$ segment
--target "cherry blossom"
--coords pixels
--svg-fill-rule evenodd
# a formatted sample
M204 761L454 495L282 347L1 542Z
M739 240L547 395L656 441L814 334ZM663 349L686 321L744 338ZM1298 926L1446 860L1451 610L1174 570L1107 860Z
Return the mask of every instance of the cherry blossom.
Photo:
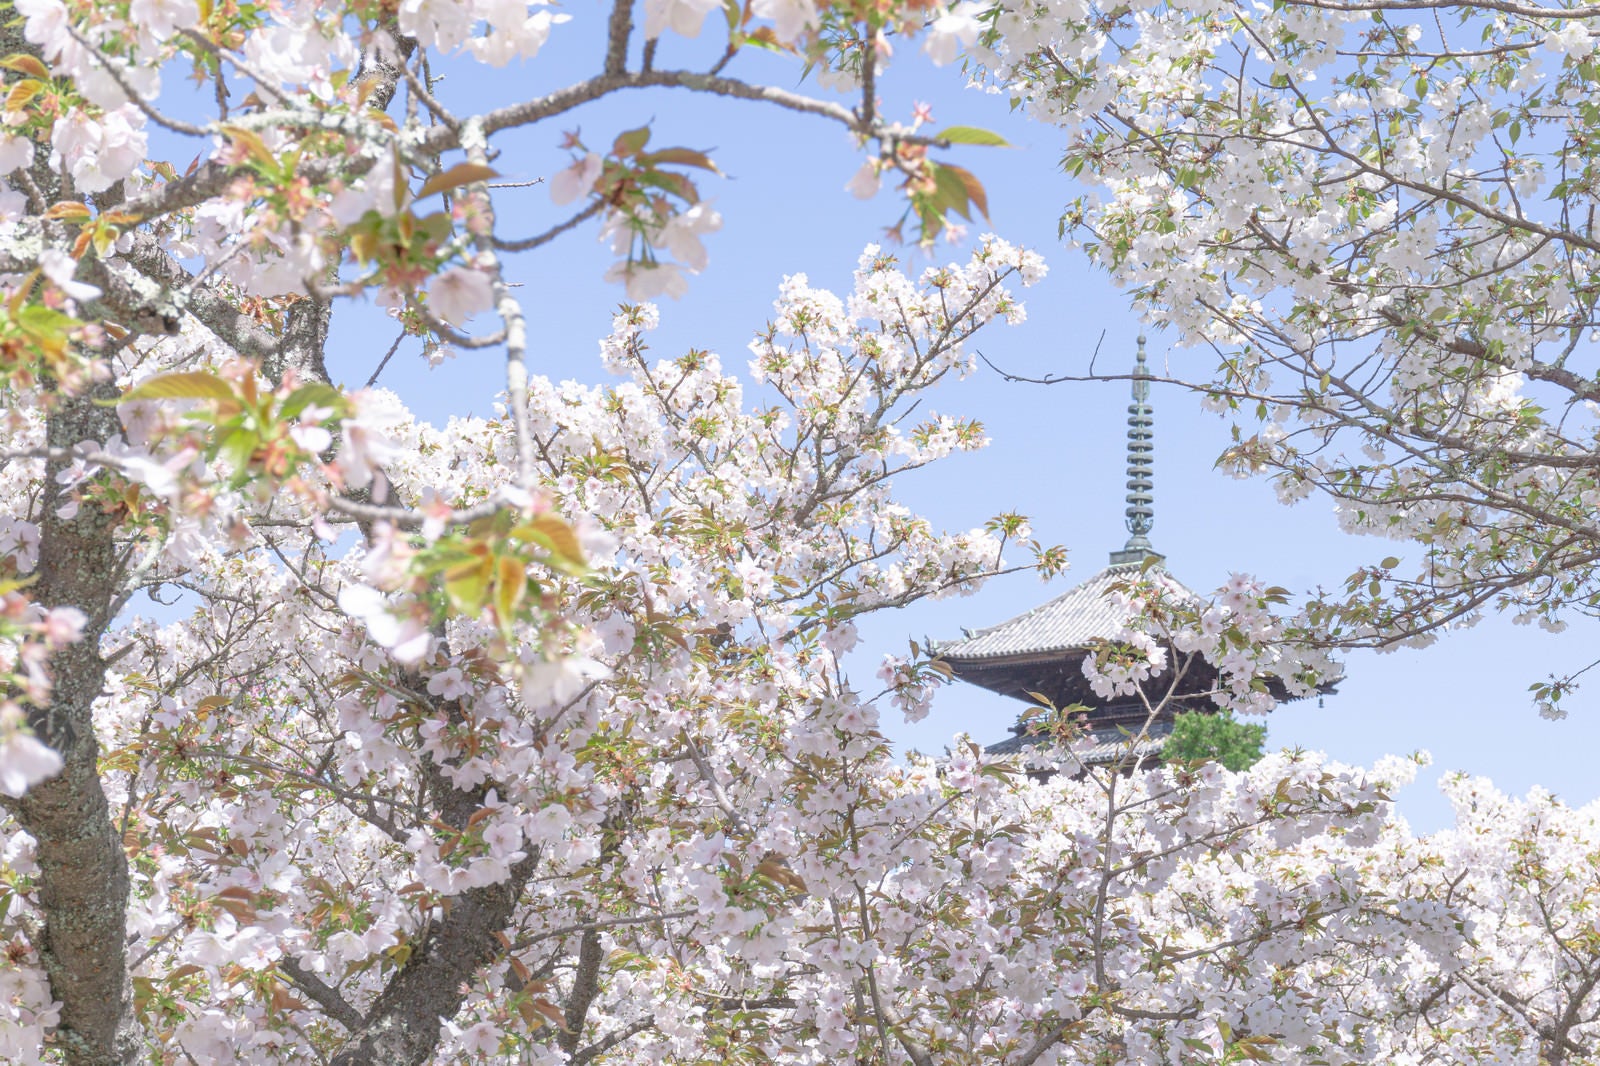
M590 152L570 166L558 172L552 177L550 185L550 197L552 202L558 205L564 205L587 196L592 190L603 169L603 160L598 154Z
M73 280L78 263L59 249L48 249L40 254L40 268L53 285L69 298L75 300L92 300L101 295L101 290L95 286Z
M452 325L460 325L475 315L493 309L494 295L489 277L481 271L464 267L452 267L438 274L430 283L428 288L429 308L443 321Z
M771 19L774 24L774 31L779 41L792 44L798 41L801 36L818 24L819 14L816 5L810 0L753 0L752 11L757 17Z
M605 273L605 281L625 283L629 298L636 300L649 300L664 296L679 298L688 291L688 281L679 265L675 263L635 263L623 261L615 264Z
M1176 344L1217 349L1215 372L1182 375L1237 432L1220 465L1239 476L1267 476L1287 504L1320 492L1334 501L1342 530L1390 541L1342 584L1283 619L1284 636L1313 644L1389 648L1430 641L1495 609L1523 624L1555 625L1592 614L1595 590L1592 462L1595 437L1590 239L1569 221L1588 214L1588 194L1567 178L1595 142L1595 115L1583 105L1596 38L1592 12L1553 8L1495 11L1453 4L1473 40L1402 4L1356 5L1300 0L1278 6L1129 7L1103 20L1082 6L997 4L984 41L960 38L988 84L1064 132L1067 167L1083 187L1063 215L1068 232ZM1552 710L1592 664L1586 657L1533 687L1536 705ZM950 35L927 38L953 55Z
M708 256L701 239L703 235L721 230L723 217L708 204L703 201L673 216L662 229L659 241L661 246L667 250L685 267L693 271L703 270L708 262Z
M9 174L21 167L29 166L32 162L34 154L33 142L25 138L8 134L0 137L0 172Z
M668 1066L745 1056L775 1063L1300 1061L1537 1063L1591 1046L1594 831L1590 814L1454 778L1457 829L1420 840L1390 813L1416 762L1346 767L1311 753L1277 753L1246 772L1125 760L1088 769L1065 725L1018 760L995 757L962 735L937 759L893 753L883 723L926 716L946 674L925 647L878 661L864 616L972 590L997 574L1066 564L1019 516L965 516L947 529L907 505L904 487L1003 432L962 414L979 331L1026 320L1017 289L1045 276L1041 258L991 235L951 264L866 247L844 292L791 273L743 350L651 349L663 312L633 301L617 309L593 371L546 376L522 297L563 260L530 255L585 224L596 227L630 296L680 292L707 263L715 163L637 123L527 162L575 212L529 233L507 221L527 182L507 176L528 126L571 129L573 109L640 89L691 90L841 125L871 156L852 192L896 174L931 243L954 204L938 140L877 113L891 43L968 56L1049 119L1133 78L1163 116L1164 90L1215 74L1148 47L1062 91L1055 74L1116 51L1077 9L759 6L726 30L715 3L621 3L602 15L592 78L535 97L461 72L535 56L561 19L544 4L405 0L388 15L364 6L22 3L24 51L7 59L8 228L0 432L0 1054L17 1063L605 1063ZM1271 585L1245 575L1198 599L1152 572L1121 591L1129 629L1091 665L1105 688L1161 708L1160 672L1201 656L1217 668L1217 702L1260 711L1274 692L1309 693L1336 671ZM486 349L504 366L503 391L432 425L381 384L384 338L366 389L339 389L329 361L373 347L333 328L350 303L376 299L411 350ZM1222 221L1188 244L1146 220L1184 207L1156 168L1131 164L1109 184L1132 257L1223 255ZM788 43L856 105L744 80L743 48ZM1522 362L1450 400L1521 426ZM1351 203L1278 236L1300 268L1323 261ZM1237 458L1269 467L1295 447L1294 412L1267 407L1271 430ZM667 32L715 35L707 67L680 67ZM1548 25L1528 41L1568 65L1583 41ZM1142 9L1103 17L1153 33L1190 14ZM1438 377L1398 351L1396 381L1419 398ZM1352 525L1407 512L1403 502L1359 499ZM1467 108L1457 134L1483 147L1494 121ZM160 71L193 73L203 92L161 92ZM1396 244L1405 269L1428 269L1430 244ZM1433 164L1421 139L1395 157L1421 175ZM1241 388L1263 391L1267 366L1240 359ZM1229 329L1272 303L1241 291ZM1372 234L1392 234L1402 214L1374 204ZM176 162L148 156L171 136L189 147ZM1313 197L1373 191L1359 175ZM1204 293L1199 267L1168 295Z
M63 762L59 755L26 731L13 705L0 706L0 793L14 797L22 797L31 786L60 772Z
M846 186L847 190L858 199L870 199L877 195L881 184L878 164L871 160L864 162Z
M80 113L57 120L53 131L51 161L53 167L66 166L78 191L87 194L103 192L117 181L129 176L145 157L147 142L141 122L130 116L131 105L104 113L97 120Z
M721 9L721 5L714 0L645 0L645 14L644 35L650 39L658 38L667 30L686 37L698 37L708 13Z
M973 0L960 0L956 5L931 23L923 48L935 65L943 66L953 61L959 53L961 48L973 45L982 29L980 18L991 8Z
M195 25L199 19L199 7L193 0L131 0L128 10L128 20L156 39L164 39Z

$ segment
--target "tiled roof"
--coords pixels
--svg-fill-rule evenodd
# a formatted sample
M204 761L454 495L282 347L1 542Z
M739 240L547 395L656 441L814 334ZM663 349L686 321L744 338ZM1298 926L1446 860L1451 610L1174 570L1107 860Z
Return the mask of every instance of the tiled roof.
M1150 723L1145 738L1137 742L1130 753L1128 743L1131 738L1116 729L1094 730L1094 746L1075 749L1074 753L1083 764L1093 766L1120 762L1131 755L1135 760L1160 754L1173 727L1171 719L1159 719ZM1047 736L1022 733L985 748L987 753L1001 755L1021 753L1046 741Z
M1108 593L1112 587L1137 576L1141 564L1126 563L1109 566L1060 596L1009 620L939 645L936 650L942 658L953 661L970 661L1039 654L1088 647L1094 640L1111 638L1121 627L1127 616Z

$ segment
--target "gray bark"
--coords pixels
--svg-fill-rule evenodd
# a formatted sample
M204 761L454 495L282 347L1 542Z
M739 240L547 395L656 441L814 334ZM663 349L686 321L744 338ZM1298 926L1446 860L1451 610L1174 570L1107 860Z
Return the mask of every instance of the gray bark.
M56 513L68 497L54 478L66 464L58 458L47 463L38 519L41 537L36 581L28 592L42 607L74 606L88 616L82 641L53 653L49 665L54 694L48 707L29 709L29 726L64 759L63 770L8 806L19 825L35 838L42 920L36 944L54 996L62 1004L56 1037L68 1066L120 1066L134 1061L141 1045L125 951L129 874L121 839L100 780L92 708L103 689L106 667L98 647L123 585L117 547L118 518L85 503L70 520ZM116 395L112 386L99 386L84 395L64 398L47 419L47 444L65 449L85 439L103 440L122 431L115 410L93 402ZM61 197L59 178L48 169L47 152L39 151L29 176L34 189L48 201ZM20 20L0 27L0 50L38 55L22 36Z
M442 920L432 926L366 1013L366 1021L332 1060L331 1066L364 1066L380 1063L390 1066L420 1066L430 1058L438 1043L441 1020L455 1016L465 999L468 982L478 969L493 962L503 951L497 934L508 927L539 859L539 850L530 848L527 856L512 866L505 882L468 891L450 899ZM487 785L467 790L457 789L436 762L424 762L429 795L441 821L460 829L487 799ZM440 709L454 720L461 717L458 703L439 701Z
M56 515L65 496L54 477L65 464L57 459L47 465L37 581L30 591L43 606L75 605L89 617L82 641L55 653L49 664L55 687L48 707L30 709L30 724L40 739L59 753L66 764L60 775L36 785L12 807L18 823L36 839L43 935L39 948L54 997L62 1003L58 1036L70 1066L107 1066L132 1062L140 1045L125 952L129 878L125 854L98 775L98 749L91 708L103 689L106 668L98 647L123 581L115 544L117 519L86 503L71 520ZM102 439L121 430L114 410L92 402L115 391L105 386L98 395L68 399L48 420L48 444L63 449L85 439Z

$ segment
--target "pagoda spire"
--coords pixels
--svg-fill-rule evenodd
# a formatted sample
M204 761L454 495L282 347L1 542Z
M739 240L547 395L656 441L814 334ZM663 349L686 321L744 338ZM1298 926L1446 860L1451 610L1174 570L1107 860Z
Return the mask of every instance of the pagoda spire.
M1153 496L1153 411L1148 402L1150 387L1145 345L1147 339L1141 334L1137 339L1137 350L1131 390L1133 402L1128 408L1127 453L1127 503L1125 524L1131 535L1122 550L1111 553L1111 564L1143 563L1148 557L1160 562L1164 557L1154 551L1147 536L1154 525Z

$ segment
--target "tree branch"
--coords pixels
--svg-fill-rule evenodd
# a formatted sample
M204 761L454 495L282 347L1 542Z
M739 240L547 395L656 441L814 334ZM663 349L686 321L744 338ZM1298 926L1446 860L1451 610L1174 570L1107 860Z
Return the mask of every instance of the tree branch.
M278 964L277 969L292 982L294 986L322 1007L325 1013L344 1026L348 1032L357 1032L365 1023L365 1018L343 998L336 988L323 981L313 973L302 968L296 960L285 957Z

